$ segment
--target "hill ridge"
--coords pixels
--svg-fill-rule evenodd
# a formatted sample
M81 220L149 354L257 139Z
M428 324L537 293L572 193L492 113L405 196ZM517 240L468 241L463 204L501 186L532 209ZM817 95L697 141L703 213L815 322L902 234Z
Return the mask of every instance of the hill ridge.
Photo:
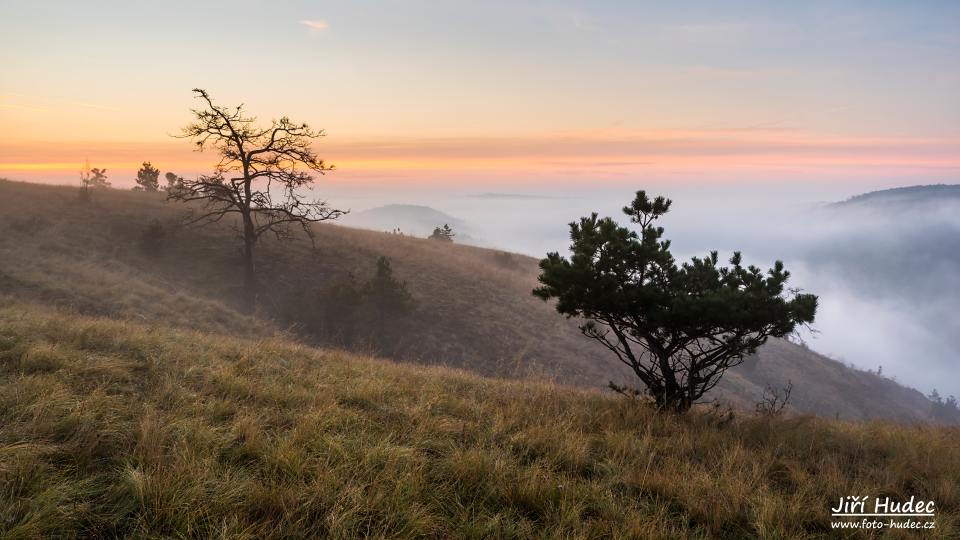
M861 203L890 201L895 200L908 201L925 200L931 197L939 197L944 196L960 198L960 184L942 184L933 184L904 186L868 192L855 195L843 201L832 203L836 206Z
M536 259L497 250L442 243L338 226L316 226L317 252L303 239L283 244L267 241L261 249L260 266L266 290L270 291L256 323L233 311L240 282L235 269L236 249L230 228L184 229L175 225L182 208L165 202L163 196L112 190L96 193L91 206L78 202L75 189L0 181L0 228L0 293L18 301L51 305L81 313L185 325L208 325L210 330L244 333L256 328L289 328L307 344L341 346L368 351L402 361L467 368L479 374L513 377L533 376L588 388L603 388L608 381L633 382L628 374L578 333L575 325L529 293L536 282ZM797 345L774 340L742 366L729 372L715 398L749 410L768 384L777 387L793 382L796 410L849 419L884 418L912 421L926 418L931 404L920 393L873 374L854 370ZM371 275L379 256L391 257L397 278L407 281L420 309L391 326L380 341L370 332L346 340L330 334L322 312L324 290L350 275L362 280ZM141 252L142 233L150 220L159 219L167 232L162 253L153 257Z

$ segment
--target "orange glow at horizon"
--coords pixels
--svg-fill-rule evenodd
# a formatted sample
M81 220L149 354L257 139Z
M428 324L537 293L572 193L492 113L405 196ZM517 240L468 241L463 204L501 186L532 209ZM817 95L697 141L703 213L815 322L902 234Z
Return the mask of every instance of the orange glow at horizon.
M823 175L873 173L889 170L923 176L954 173L960 169L960 140L949 138L902 138L838 137L805 133L792 130L662 130L656 131L598 130L496 138L389 138L342 140L325 137L315 144L321 156L337 168L327 179L415 179L427 182L439 178L482 176L488 182L528 177L533 181L554 175L582 177L590 176L614 182L635 177L690 175L700 178L720 172L727 175L742 174L749 178L789 173L794 179L814 181ZM133 185L133 174L145 160L164 170L191 176L211 171L217 157L211 152L195 152L186 141L147 143L64 142L6 142L0 142L0 176L43 181L44 172L63 180L66 174L77 171L88 157L92 165L107 168L115 187Z

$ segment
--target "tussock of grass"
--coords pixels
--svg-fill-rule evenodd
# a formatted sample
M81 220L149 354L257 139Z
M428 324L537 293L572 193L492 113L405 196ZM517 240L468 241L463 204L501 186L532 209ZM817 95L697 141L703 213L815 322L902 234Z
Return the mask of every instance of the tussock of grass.
M938 503L937 535L945 538L959 535L960 453L958 429L873 423L859 424L805 418L771 419L744 417L725 424L705 412L682 418L663 417L621 399L546 384L486 379L458 371L400 365L339 352L313 349L273 339L258 341L71 316L21 307L0 308L0 535L10 538L96 536L261 538L270 536L350 538L360 536L485 538L572 537L715 537L746 538L813 537L830 534L828 505L848 494L915 496Z

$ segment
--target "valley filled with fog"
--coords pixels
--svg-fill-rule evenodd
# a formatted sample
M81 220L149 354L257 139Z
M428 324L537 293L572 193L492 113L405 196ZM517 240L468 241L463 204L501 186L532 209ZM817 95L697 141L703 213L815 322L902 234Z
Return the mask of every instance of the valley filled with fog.
M792 285L820 295L821 307L812 333L806 332L802 337L812 349L863 369L876 371L928 393L935 388L943 395L960 394L960 382L955 377L960 339L960 320L955 311L960 302L960 191L953 189L946 193L926 191L911 194L910 198L882 196L840 203L874 187L868 186L792 185L769 187L757 184L729 185L671 185L651 183L643 185L650 193L667 195L675 202L661 223L679 261L717 249L723 259L738 249L748 262L766 268L780 258L792 273ZM359 196L342 187L329 198L354 211L342 220L342 224L382 230L399 229L406 234L428 236L432 227L449 221L463 242L541 257L548 251L567 252L569 222L594 211L627 223L619 209L632 198L633 189L532 187L510 191L473 186L449 192L433 187L395 191L384 187L377 196Z

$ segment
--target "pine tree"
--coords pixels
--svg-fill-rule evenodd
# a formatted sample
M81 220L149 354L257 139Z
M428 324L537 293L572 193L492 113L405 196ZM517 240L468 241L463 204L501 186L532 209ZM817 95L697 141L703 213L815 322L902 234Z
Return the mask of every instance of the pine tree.
M94 168L89 168L89 162L87 161L80 173L81 179L81 187L85 189L92 188L106 188L111 186L110 182L107 180L106 169Z
M452 229L448 224L445 224L441 227L436 227L431 235L429 239L442 241L447 242L453 242L453 238L456 236Z
M651 199L640 190L631 205L622 210L639 228L639 232L619 225L611 218L600 219L596 213L570 224L572 242L570 259L553 252L540 261L540 286L532 292L544 300L556 298L556 310L569 317L583 318L582 333L600 344L631 369L661 410L684 412L718 383L724 372L743 361L770 337L783 337L793 332L797 326L813 322L817 306L817 296L784 291L789 274L779 260L765 273L753 266L744 267L739 251L730 260L731 267L719 267L717 251L678 266L670 251L670 242L662 239L663 229L652 224L669 211L671 201L662 197ZM614 389L630 395L638 390L610 384Z
M137 173L136 183L137 185L133 189L138 191L155 192L159 191L159 177L160 171L149 162L143 162L142 167Z
M364 301L373 307L379 322L384 323L390 318L403 316L411 312L415 305L413 298L407 289L407 284L395 278L390 261L387 257L381 256L377 262L376 274L365 285L362 291Z

